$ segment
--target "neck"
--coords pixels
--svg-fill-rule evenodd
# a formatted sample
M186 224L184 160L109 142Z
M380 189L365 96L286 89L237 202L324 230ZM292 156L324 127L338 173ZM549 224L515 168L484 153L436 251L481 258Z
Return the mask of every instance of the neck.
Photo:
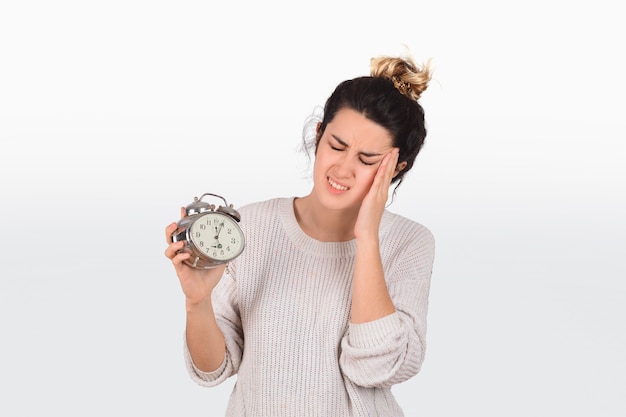
M294 199L294 212L299 225L307 235L317 240L325 242L339 242L348 241L354 239L354 228L358 212L347 210L331 210L321 205L311 194L301 198Z

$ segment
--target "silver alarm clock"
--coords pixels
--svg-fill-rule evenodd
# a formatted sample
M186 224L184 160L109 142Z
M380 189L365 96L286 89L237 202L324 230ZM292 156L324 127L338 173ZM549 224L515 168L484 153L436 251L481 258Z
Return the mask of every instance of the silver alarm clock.
M192 255L184 262L195 269L210 269L229 262L239 256L245 248L245 237L242 230L238 224L241 218L239 213L221 195L206 193L198 197L194 197L194 201L186 206L186 216L179 220L177 229L172 236L172 242L185 241L185 246L178 252L186 252ZM201 200L208 196L219 198L224 202L224 206L216 206Z

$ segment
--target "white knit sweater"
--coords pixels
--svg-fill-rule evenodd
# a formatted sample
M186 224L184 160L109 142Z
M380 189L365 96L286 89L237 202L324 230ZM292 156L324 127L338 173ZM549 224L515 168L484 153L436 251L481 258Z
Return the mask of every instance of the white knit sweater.
M300 228L295 217L292 198L279 198L247 205L239 209L242 218L241 225L246 237L246 247L242 255L232 262L213 293L214 310L226 341L226 357L219 370L204 373L195 367L185 345L185 360L192 379L202 386L215 386L237 373L237 379L227 409L227 416L280 417L404 416L390 389L392 385L405 381L419 372L424 356L429 287L434 256L434 238L424 226L388 211L383 212L380 229L380 249L387 285L397 312L365 324L350 324L351 285L357 242L321 242L307 236Z

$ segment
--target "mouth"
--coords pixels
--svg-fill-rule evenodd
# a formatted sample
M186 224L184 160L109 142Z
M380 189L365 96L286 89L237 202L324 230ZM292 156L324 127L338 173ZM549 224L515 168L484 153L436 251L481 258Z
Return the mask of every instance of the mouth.
M329 177L327 177L327 181L330 187L335 190L340 191L345 191L349 190L349 187L342 185L334 181Z

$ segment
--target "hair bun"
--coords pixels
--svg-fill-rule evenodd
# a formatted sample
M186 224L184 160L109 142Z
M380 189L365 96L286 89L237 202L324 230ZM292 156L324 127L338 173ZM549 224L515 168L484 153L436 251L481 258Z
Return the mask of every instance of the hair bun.
M398 91L416 102L427 88L432 76L429 59L423 66L418 66L410 56L404 57L396 57L382 56L370 59L370 73L372 77L381 77L391 80Z

